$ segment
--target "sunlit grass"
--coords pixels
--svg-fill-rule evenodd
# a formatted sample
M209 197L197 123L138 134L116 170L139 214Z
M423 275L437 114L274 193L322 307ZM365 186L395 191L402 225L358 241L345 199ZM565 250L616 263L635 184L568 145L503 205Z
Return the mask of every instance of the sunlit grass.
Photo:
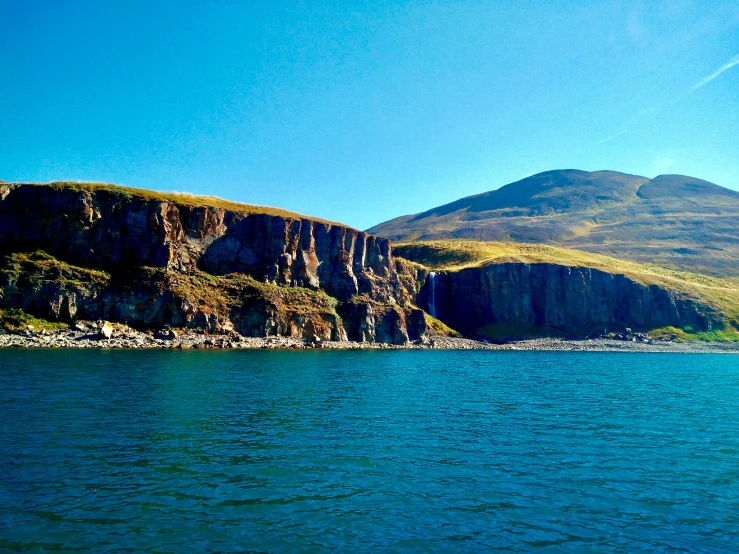
M54 321L50 321L33 316L20 309L14 308L7 308L5 309L0 309L0 327L8 332L14 333L31 329L37 331L43 330L54 331L68 328L68 324L64 322Z
M305 219L335 225L342 225L335 222L314 217L310 217L289 211L271 207L254 205L227 200L216 196L204 196L180 192L161 192L103 183L53 182L51 183L30 183L35 186L42 186L88 192L92 193L105 192L128 201L137 198L145 201L158 202L170 202L193 207L208 207L219 208L244 214L262 214L297 219Z
M435 334L438 335L456 337L462 337L462 335L447 325L443 322L427 314L424 314L427 327Z

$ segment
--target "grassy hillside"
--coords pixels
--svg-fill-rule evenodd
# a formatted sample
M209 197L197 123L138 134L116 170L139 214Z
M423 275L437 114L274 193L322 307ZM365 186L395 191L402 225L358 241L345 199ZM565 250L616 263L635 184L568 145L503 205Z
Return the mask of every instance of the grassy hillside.
M739 193L699 179L676 175L663 175L653 179L607 171L589 172L574 170L560 170L542 173L482 194L465 198L416 215L403 216L370 228L370 232L398 241L456 239L517 242L553 245L717 276L739 275Z
M739 328L739 278L720 278L616 259L608 256L544 245L503 242L489 242L453 240L398 243L394 248L396 255L421 264L432 270L456 271L466 268L498 263L515 262L531 264L543 263L592 268L611 273L624 275L645 285L657 285L677 291L710 305L724 312L728 323ZM737 339L734 332L730 338ZM710 338L728 338L724 337L705 337Z

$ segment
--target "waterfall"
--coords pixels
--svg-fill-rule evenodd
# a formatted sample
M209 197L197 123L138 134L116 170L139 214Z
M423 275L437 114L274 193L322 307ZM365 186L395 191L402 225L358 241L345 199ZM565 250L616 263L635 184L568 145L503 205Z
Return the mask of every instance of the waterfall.
M436 305L436 272L430 272L428 276L429 283L428 302L428 312L433 318L437 318Z

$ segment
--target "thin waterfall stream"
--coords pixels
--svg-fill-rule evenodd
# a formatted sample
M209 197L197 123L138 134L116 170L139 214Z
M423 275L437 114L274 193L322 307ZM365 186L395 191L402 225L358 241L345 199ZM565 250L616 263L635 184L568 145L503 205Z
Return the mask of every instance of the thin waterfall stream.
M429 282L429 292L428 303L429 313L433 318L437 318L436 305L436 272L430 272L428 276Z

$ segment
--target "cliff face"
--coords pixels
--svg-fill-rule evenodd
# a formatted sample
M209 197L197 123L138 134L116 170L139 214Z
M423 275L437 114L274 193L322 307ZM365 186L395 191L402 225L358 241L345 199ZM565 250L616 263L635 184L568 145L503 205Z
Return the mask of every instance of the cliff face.
M453 272L430 273L425 267L394 257L389 241L347 227L270 209L216 207L119 188L66 185L0 184L0 308L19 308L43 318L67 321L86 319L123 322L145 330L167 326L196 328L215 333L235 331L246 336L280 335L307 339L372 341L398 344L417 339L430 330L425 315L416 304L449 326L469 336L484 335L483 327L498 326L584 336L591 332L628 327L645 330L667 326L718 329L724 327L725 314L661 286L645 286L625 276L592 269L554 264L500 263Z
M298 216L246 213L215 207L195 206L164 199L151 199L113 188L80 190L72 186L0 184L0 249L6 254L41 250L81 272L83 267L104 270L110 277L105 283L48 278L30 261L21 271L10 272L7 258L2 305L29 308L43 316L99 318L123 321L145 328L168 323L223 331L235 327L250 334L279 334L345 338L388 342L402 342L410 337L405 318L411 319L410 298L398 278L389 241L344 226L312 220ZM324 293L340 301L329 309L315 298L307 298L296 307L293 292L297 289ZM225 277L231 275L252 280L235 291ZM203 286L214 290L210 298L192 299ZM409 333L414 339L426 329L415 327ZM66 307L57 315L60 295ZM203 283L181 283L190 279L207 281ZM263 290L263 284L276 287L273 291Z
M191 273L198 268L216 275L238 272L249 275L260 281L325 290L329 294L343 300L360 293L371 293L386 299L391 297L395 270L389 241L347 227L305 219L261 214L242 214L220 208L189 206L166 201L152 201L111 191L92 192L46 186L22 185L0 185L0 240L6 246L41 248L76 265L107 269L146 266Z
M558 331L571 336L584 336L594 331L621 330L625 327L646 330L668 326L691 327L697 330L723 329L725 316L711 307L656 285L645 286L625 276L588 268L549 264L501 263L457 271L431 274L420 291L418 303L448 325L467 335L485 334L480 330L488 326L501 326L517 329L537 328L549 331Z
M72 266L41 252L17 253L7 255L0 270L0 306L19 308L47 319L70 322L76 319L107 320L125 323L143 329L158 329L165 326L198 328L213 333L235 331L244 336L288 336L311 339L317 337L323 340L347 340L341 317L336 312L336 300L322 292L260 283L247 276L234 274L226 278L217 278L201 273L190 275L150 268L138 268L119 275Z

